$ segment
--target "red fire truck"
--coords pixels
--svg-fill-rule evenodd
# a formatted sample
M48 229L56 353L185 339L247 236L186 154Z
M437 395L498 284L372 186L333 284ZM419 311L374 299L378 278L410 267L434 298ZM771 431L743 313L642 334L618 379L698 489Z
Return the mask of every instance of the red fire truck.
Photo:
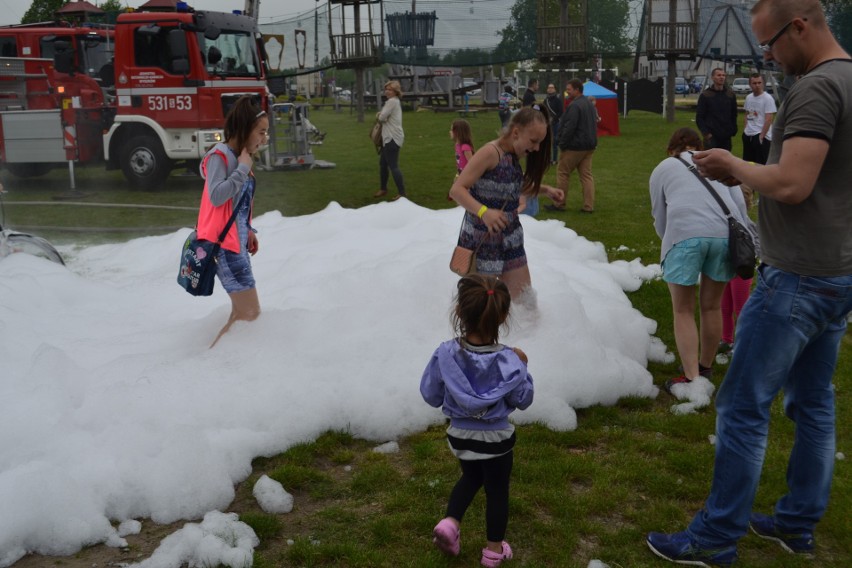
M82 26L73 26L56 22L5 26L0 27L0 57L16 57L53 59L55 41L64 41L70 43L78 54L75 71L100 79L98 72L113 58L113 26L100 24L88 23Z
M167 12L132 12L119 15L114 28L54 28L25 26L0 29L0 54L12 57L0 57L0 164L14 175L25 177L43 174L51 168L68 164L73 176L73 164L105 163L107 170L120 168L132 186L145 189L158 187L176 165L194 166L211 146L221 140L225 114L236 99L245 94L256 96L263 109L269 109L270 94L266 80L266 60L255 19L244 15L187 10ZM16 35L15 50L4 48L3 35Z

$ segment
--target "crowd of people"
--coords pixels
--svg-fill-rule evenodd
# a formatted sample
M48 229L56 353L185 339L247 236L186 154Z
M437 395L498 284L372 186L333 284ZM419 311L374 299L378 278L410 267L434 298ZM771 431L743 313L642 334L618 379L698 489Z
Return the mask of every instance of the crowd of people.
M648 534L647 545L658 556L679 564L730 565L737 559L737 542L748 529L794 553L814 554L814 532L827 507L835 454L833 373L852 302L852 230L848 221L852 200L845 189L852 172L847 150L852 142L852 60L832 35L818 0L760 0L752 7L752 28L765 58L797 78L780 109L764 91L762 76L752 74L744 115L741 160L730 153L738 125L738 107L723 69L712 70L712 85L699 95L694 128L678 128L668 141L664 157L648 178L654 228L661 240L660 265L671 297L675 341L682 372L662 386L676 397L683 385L712 378L717 351L729 352L732 360L716 394L716 451L710 494L685 531ZM537 101L538 80L530 79L519 110L500 104L500 134L494 139L476 146L470 124L461 118L451 124L456 174L448 195L463 211L457 245L476 252L473 270L458 280L452 318L456 336L438 346L423 372L420 388L424 400L448 416L447 440L462 472L449 497L446 514L433 529L433 543L447 555L459 555L462 518L481 487L486 493L486 539L480 564L493 567L513 557L512 547L505 540L509 516L509 487L516 436L508 415L532 405L534 388L525 353L498 341L513 305L537 309L525 250L521 213L536 214L541 193L551 199L550 209L564 210L570 174L577 169L582 187L582 213L595 212L595 188L591 162L597 145L597 110L578 79L566 84L567 107L551 83L542 105ZM235 210L237 219L218 253L217 275L231 298L232 313L213 344L238 320L254 320L261 312L250 260L259 247L250 219L255 188L251 157L264 142L270 124L264 112L246 97L238 100L227 117L224 142L216 145L201 162L205 183L198 220L198 236L213 238ZM797 426L787 471L788 491L769 514L751 512L767 445L770 405L783 388L785 412ZM379 197L385 196L392 176L400 198L406 194L398 157L404 140L400 83L390 80L385 86L386 101L377 117L382 126ZM760 263L754 281L736 277L729 256L729 223L719 203L759 241ZM551 165L557 165L557 187L542 183ZM748 209L756 200L758 224L753 223Z

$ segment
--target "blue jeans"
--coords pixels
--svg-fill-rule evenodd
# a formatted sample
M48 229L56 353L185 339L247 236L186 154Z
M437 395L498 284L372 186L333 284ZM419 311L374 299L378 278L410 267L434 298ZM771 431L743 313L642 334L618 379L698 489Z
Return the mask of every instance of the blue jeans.
M846 317L852 306L852 276L830 277L806 277L764 265L759 268L757 286L744 307L737 324L737 343L729 370L717 394L716 453L711 491L703 509L697 513L687 530L695 543L704 549L731 545L747 532L751 509L758 485L766 449L771 402L784 389L784 409L786 416L795 422L795 436L787 471L788 492L775 505L776 526L784 533L811 533L827 507L835 457L835 415L832 379L841 340L846 331Z

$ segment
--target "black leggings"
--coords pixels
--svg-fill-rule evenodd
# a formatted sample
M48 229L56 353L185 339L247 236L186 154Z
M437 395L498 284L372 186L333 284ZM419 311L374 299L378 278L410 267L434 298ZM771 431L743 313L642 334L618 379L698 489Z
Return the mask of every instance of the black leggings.
M400 147L392 140L382 146L380 158L380 189L386 192L388 188L389 170L392 175L399 195L404 197L406 193L404 186L403 176L398 164L399 160Z
M501 456L486 460L459 460L462 471L462 476L455 485L450 496L446 515L454 518L461 522L466 511L479 489L484 486L486 497L486 521L487 541L500 542L504 540L508 519L510 477L513 465L513 451Z

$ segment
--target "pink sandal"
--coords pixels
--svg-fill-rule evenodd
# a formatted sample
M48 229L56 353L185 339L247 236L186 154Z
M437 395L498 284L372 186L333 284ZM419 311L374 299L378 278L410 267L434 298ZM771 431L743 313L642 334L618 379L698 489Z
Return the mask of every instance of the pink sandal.
M502 541L502 553L497 553L485 548L482 551L481 565L487 568L495 568L501 565L503 561L512 559L513 555L511 547L506 541Z
M445 554L455 556L459 555L460 549L460 529L448 518L444 518L433 528L433 542L438 549Z

